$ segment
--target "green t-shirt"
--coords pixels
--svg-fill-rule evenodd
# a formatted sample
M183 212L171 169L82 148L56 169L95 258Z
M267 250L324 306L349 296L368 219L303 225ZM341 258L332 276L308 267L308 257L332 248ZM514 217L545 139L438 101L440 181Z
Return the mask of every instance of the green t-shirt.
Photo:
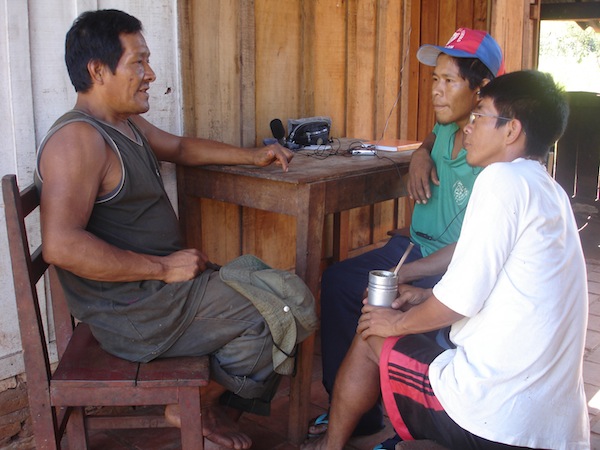
M424 257L458 240L466 207L476 178L482 169L469 166L466 160L466 151L463 147L455 159L451 159L452 150L456 133L461 131L457 125L453 123L448 125L436 124L433 130L436 137L431 156L435 164L440 182L439 187L430 182L432 196L426 204L415 204L411 222L411 239L421 247L421 252Z

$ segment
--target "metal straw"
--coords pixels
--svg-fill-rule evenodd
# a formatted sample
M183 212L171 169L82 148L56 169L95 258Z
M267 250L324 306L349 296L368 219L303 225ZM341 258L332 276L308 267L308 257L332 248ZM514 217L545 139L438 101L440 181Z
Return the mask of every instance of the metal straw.
M394 275L397 276L398 273L400 268L404 262L410 252L414 246L415 245L411 242L410 242L403 255L397 265L394 271Z

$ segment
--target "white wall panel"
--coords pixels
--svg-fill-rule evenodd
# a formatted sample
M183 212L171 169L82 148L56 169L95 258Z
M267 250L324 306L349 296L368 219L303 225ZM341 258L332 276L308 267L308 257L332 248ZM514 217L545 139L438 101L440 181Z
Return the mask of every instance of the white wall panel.
M64 36L75 18L85 10L112 8L121 9L139 18L144 26L144 33L152 54L151 64L157 75L157 81L151 86L150 95L151 108L146 116L152 122L167 131L178 134L182 131L182 109L176 0L0 0L0 135L2 139L0 146L0 176L9 173L17 173L21 187L31 183L35 161L35 149L53 122L74 105L76 97L64 64ZM23 372L19 335L2 203L0 199L0 300L0 380ZM171 200L176 204L176 193L174 167L165 164L162 171ZM39 229L38 225L34 223L31 227Z

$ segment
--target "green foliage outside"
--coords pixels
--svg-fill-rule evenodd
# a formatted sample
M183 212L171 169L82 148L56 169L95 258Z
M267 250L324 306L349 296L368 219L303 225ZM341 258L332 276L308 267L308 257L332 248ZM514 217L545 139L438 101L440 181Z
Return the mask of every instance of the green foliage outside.
M538 70L551 73L555 79L568 91L579 91L600 92L600 33L595 33L591 27L584 31L574 22L552 21L542 21L540 31L540 44Z

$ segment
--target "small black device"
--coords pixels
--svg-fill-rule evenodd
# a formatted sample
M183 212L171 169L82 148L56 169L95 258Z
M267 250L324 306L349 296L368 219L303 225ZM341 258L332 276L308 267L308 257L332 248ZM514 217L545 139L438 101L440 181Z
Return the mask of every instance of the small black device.
M289 135L287 141L300 146L319 145L324 145L329 143L329 136L331 125L331 118L323 116L316 117L312 117L299 119L288 119L288 127Z
M301 146L291 141L285 139L285 130L283 124L281 120L277 118L270 121L270 127L274 138L280 145L285 147L291 150L298 150ZM264 145L269 145L274 143L274 140L269 138L270 139L264 139L263 142Z

